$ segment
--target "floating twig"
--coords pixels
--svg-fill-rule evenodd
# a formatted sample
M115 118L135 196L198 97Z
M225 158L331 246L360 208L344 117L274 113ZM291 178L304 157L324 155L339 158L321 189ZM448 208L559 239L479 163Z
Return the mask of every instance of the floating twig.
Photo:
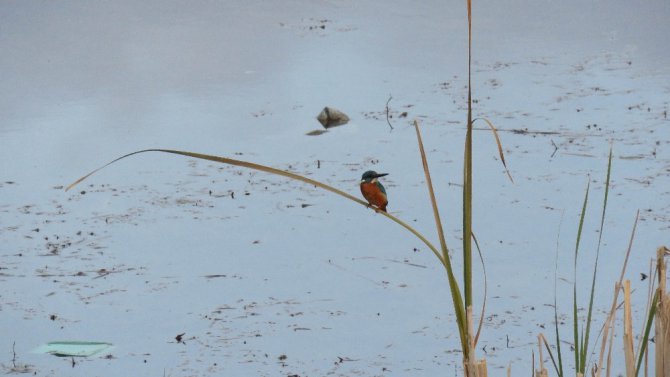
M13 357L12 359L13 369L16 370L16 355L15 346L16 342L14 340L12 348Z
M551 139L551 143L554 147L555 148L552 154L551 153L551 158L553 158L556 153L557 152L559 148L558 147L553 140L554 139Z
M386 103L386 119L389 126L392 131L394 129L390 121L389 108L389 104L392 99L392 95L389 95L389 97Z

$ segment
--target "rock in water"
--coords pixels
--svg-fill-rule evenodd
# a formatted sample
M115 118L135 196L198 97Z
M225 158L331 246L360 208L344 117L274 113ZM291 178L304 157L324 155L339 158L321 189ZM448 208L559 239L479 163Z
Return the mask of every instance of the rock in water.
M322 124L324 128L328 128L343 125L349 122L350 119L347 115L340 111L331 107L325 107L316 118Z

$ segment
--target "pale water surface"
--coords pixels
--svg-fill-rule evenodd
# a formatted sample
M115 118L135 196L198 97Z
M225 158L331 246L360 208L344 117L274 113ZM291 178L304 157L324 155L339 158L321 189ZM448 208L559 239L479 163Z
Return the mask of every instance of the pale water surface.
M390 173L383 181L389 193L391 211L437 241L411 120L420 119L454 263L460 272L460 197L467 74L466 8L463 1L398 2L319 1L171 2L160 1L70 2L6 1L0 2L0 282L0 363L5 372L11 371L14 341L17 364L38 375L255 376L399 376L460 375L461 358L446 279L430 250L390 221L327 192L253 171L168 155L144 154L108 167L69 193L61 188L81 175L122 154L149 147L176 148L243 159L301 173L356 194L359 177L367 169ZM567 321L572 297L574 242L584 191L590 175L591 190L578 271L579 287L588 287L597 241L608 149L614 147L611 195L603 235L594 326L599 329L621 266L637 209L641 211L628 274L636 291L636 327L640 330L648 281L641 281L657 246L669 243L670 132L669 3L665 1L474 1L473 87L476 117L486 117L498 126L515 185L507 180L489 132L476 132L475 230L486 260L489 298L478 354L487 357L492 375L500 375L509 363L518 374L529 370L537 333L553 334L554 272L558 262L559 314ZM72 360L30 352L54 339L113 342L115 349L97 356ZM314 118L325 105L347 112L353 121L318 137L304 134L321 127ZM387 126L385 107L390 94L389 106L393 131ZM482 279L477 279L476 302L481 305ZM587 303L587 289L580 290L580 302ZM569 323L560 325L568 341ZM624 370L621 357L613 367Z

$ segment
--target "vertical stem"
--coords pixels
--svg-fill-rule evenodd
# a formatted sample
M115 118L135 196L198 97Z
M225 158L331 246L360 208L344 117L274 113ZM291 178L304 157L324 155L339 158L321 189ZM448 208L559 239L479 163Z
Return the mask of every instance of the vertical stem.
M538 377L547 377L548 375L548 370L545 368L544 363L544 359L542 349L542 335L538 335L539 360L539 370L535 370L535 376Z
M463 242L464 264L464 300L466 309L472 306L472 260L471 256L472 232L472 107L471 84L471 58L472 38L471 25L472 23L471 0L467 0L468 14L468 99L467 128L465 145L463 195Z
M657 312L655 322L655 370L656 376L666 376L670 375L670 339L667 338L670 336L670 309L668 308L670 297L666 292L667 266L664 257L668 249L665 247L660 247L657 251L657 272L659 285L657 289L657 293L659 297L659 301L657 305Z
M626 373L626 377L635 377L635 365L633 345L632 314L631 313L630 280L626 280L624 283L624 336L623 336Z

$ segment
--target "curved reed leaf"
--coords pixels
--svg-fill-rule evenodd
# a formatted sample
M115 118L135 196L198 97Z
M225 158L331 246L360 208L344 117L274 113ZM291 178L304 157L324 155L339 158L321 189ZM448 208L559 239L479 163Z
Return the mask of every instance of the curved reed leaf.
M488 285L487 275L483 255L474 232L473 233L473 239L479 255L484 279L484 291L481 310L480 314L480 318L476 334L474 338L474 345L476 346L483 326L483 322L484 318L487 299Z
M514 183L514 181L508 168L505 159L501 141L498 133L496 128L491 121L486 118L477 118L473 120L473 123L478 120L481 119L485 121L491 130L495 138L500 158L503 165L505 169L507 175L511 182Z
M146 149L126 154L113 160L78 179L66 187L64 191L67 191L92 175L106 167L118 161L137 154L149 152L159 152L179 155L243 167L268 173L282 176L309 184L331 192L346 198L368 208L374 209L366 202L345 192L323 183L294 173L250 162L222 157L191 152L166 149ZM403 221L392 215L386 212L374 210L378 213L390 219L403 227L409 231L422 241L435 255L442 264L446 265L439 251L420 233Z
M429 197L431 202L435 221L443 258L445 260L449 259L449 250L447 246L442 225L436 200L431 177L423 144L419 126L419 122L415 118L414 123L423 168L429 193Z
M467 347L467 330L466 315L461 292L451 266L451 262L442 226L431 178L419 127L418 121L414 119L414 124L421 157L432 207L442 251L442 260L447 273L452 299L457 321L462 349L465 350Z

